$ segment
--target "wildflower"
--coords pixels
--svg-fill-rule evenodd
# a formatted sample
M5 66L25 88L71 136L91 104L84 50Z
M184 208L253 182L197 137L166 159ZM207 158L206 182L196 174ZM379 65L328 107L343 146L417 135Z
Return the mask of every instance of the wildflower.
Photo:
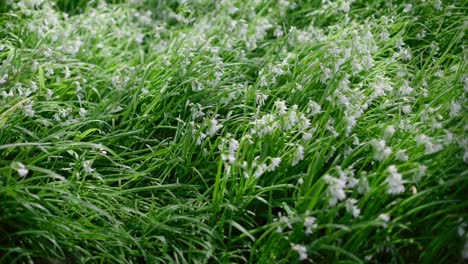
M413 5L411 4L406 4L404 8L403 12L407 13L411 11L413 7Z
M46 92L46 100L48 100L48 101L52 99L54 93L53 90L49 89L47 89Z
M389 220L390 222L390 215L386 213L385 213L378 215L378 220L382 221L382 224L385 229L388 225Z
M317 114L321 112L321 106L317 103L311 100L309 100L308 105L308 109L307 107L308 114L309 112L312 116Z
M268 164L267 171L272 172L278 167L281 162L281 157L277 157L275 158L271 158L271 162L269 166Z
M260 93L257 93L255 97L256 101L256 104L260 106L263 106L268 97L268 95Z
M330 196L329 199L329 205L332 206L336 205L338 201L340 201L346 199L345 189L346 185L346 179L338 178L333 177L327 174L326 174L323 179L329 185L328 188L328 192Z
M7 82L8 78L8 74L4 74L0 79L0 85L5 84Z
M70 70L68 66L66 66L63 72L63 73L65 77L65 79L69 79L71 75L71 74Z
M222 154L222 159L226 161L226 159L229 163L233 164L235 162L236 158L236 153L239 147L239 143L236 139L232 138L228 140L228 152Z
M394 134L396 131L395 127L390 125L391 126L387 126L384 131L384 137L387 138L391 138Z
M332 73L331 69L328 68L323 66L324 65L320 65L321 69L322 69L323 75L320 76L320 82L324 84L332 77Z
M33 108L33 102L32 102L28 104L23 107L23 111L25 115L29 117L33 117L35 114L35 112Z
M357 218L360 214L361 211L360 210L356 205L357 201L356 199L350 198L351 199L347 199L345 205L346 210L353 215L354 218Z
M94 172L95 170L95 169L91 167L93 162L93 160L88 160L83 162L83 168L85 172L85 173L90 174Z
M292 229L292 226L290 220L287 216L283 216L281 212L278 213L279 221L280 225L278 227L276 231L279 233L282 233L283 231L283 227L281 227L285 225L290 229Z
M406 80L404 80L402 85L400 86L399 91L400 95L405 96L409 95L413 92L413 88L411 87L410 86L408 81Z
M420 181L422 178L423 177L427 174L427 171L428 167L424 165L418 164L418 169L415 180L418 181Z
M401 149L399 150L398 150L396 154L396 158L401 161L408 161L409 157L405 152L406 151Z
M368 181L366 175L366 173L363 173L363 174L359 179L357 190L360 194L365 194L369 192L370 190L369 182Z
M403 109L401 109L404 114L408 114L411 113L411 106L407 105L406 105L401 108Z
M14 169L16 170L19 175L19 176L24 178L29 172L29 171L23 163L20 162L16 162L12 164Z
M87 110L83 108L81 108L80 107L79 112L80 117L84 118L87 114Z
M215 119L211 119L210 121L209 119L209 125L208 130L206 134L208 135L206 136L210 136L216 133L222 126L222 125L217 123L219 122Z
M373 158L376 160L381 161L385 160L386 159L391 155L392 151L392 149L391 148L386 146L385 140L375 140L373 143L374 150L375 150Z
M275 101L274 104L276 108L280 114L285 114L287 110L287 107L285 101L284 101L280 99L279 99Z
M304 159L304 147L302 145L298 145L296 151L295 150L294 156L292 162L292 166L293 166L297 165L300 161Z
M433 143L431 139L427 136L423 134L416 136L415 140L418 146L419 145L425 145L425 154L430 154L438 152L443 149L442 145Z
M307 254L307 250L305 246L296 244L291 244L291 246L292 250L296 251L299 255L299 259L302 260L306 260L308 258Z
M351 1L344 1L341 5L340 9L341 7L341 9L344 13L348 13L350 10Z
M308 216L308 217L305 218L304 223L305 233L308 234L312 234L312 229L315 229L317 226L316 222L316 218Z
M454 117L459 116L462 109L461 105L457 102L451 102L450 105L450 117Z
M390 165L387 170L389 174L387 178L388 192L390 194L399 194L404 192L405 190L402 179L402 175L398 173L398 171L395 165Z
M388 31L385 29L381 32L380 37L380 38L382 41L386 41L390 39L390 35Z

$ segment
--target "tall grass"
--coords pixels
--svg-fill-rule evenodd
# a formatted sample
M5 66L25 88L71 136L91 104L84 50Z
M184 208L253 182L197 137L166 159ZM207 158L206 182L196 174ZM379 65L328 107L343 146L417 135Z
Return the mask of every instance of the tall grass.
M394 263L463 263L468 257L467 209L468 155L466 96L468 89L467 54L467 8L463 1L324 1L176 1L130 0L126 1L0 0L0 263Z

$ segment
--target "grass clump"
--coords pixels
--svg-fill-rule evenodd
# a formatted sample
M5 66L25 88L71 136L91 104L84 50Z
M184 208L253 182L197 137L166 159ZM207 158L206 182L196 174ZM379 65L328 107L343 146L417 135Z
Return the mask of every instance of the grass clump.
M319 262L385 263L418 262L463 263L468 257L467 207L468 153L466 102L468 87L466 32L468 23L464 1L343 1L95 1L9 0L0 3L0 263L302 263Z

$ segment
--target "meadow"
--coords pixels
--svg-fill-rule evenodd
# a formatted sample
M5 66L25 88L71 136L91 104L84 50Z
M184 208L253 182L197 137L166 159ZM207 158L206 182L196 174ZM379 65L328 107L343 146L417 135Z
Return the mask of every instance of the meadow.
M0 0L0 263L402 263L465 263L468 259L468 117L467 113L468 75L468 7L466 1L322 0Z

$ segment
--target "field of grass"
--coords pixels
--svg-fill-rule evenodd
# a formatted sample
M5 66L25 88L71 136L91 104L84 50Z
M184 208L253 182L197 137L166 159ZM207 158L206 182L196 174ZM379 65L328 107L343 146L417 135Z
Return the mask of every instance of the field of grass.
M424 263L464 263L468 258L468 74L468 7L465 1L315 0L0 0L0 263Z

